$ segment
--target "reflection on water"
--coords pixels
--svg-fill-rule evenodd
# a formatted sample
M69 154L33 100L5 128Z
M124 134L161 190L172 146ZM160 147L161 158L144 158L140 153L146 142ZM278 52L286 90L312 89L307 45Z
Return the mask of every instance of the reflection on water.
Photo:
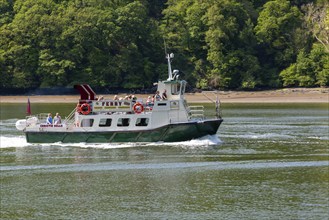
M328 219L329 199L328 183L329 179L329 148L328 105L323 104L273 105L269 104L263 105L238 104L224 105L224 121L217 135L180 143L163 143L89 144L82 143L72 144L28 144L21 132L15 130L14 124L20 116L25 114L25 107L17 104L1 105L0 135L1 191L0 198L1 202L0 219L280 219ZM62 112L64 116L73 109L69 104L58 106L58 110L52 106L39 104L37 108L47 112ZM23 109L20 115L12 109ZM206 108L208 114L214 109Z

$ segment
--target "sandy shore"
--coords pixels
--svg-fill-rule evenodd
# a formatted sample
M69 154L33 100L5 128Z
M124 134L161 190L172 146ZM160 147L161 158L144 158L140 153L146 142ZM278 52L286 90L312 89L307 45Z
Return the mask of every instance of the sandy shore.
M220 91L219 94L220 101L223 103L329 103L329 88L291 88L289 89L272 90L264 91L247 92L225 91ZM28 98L29 97L31 103L76 103L79 98L79 95L58 96L48 95L47 96L0 96L0 103L26 103ZM204 92L200 93L190 93L186 94L186 98L188 102L193 103L204 103L211 102L211 100L216 100L215 94L211 92ZM140 98L146 99L148 95L141 94L136 96ZM100 94L107 98L111 98L114 96L110 94ZM119 94L118 96L124 97L127 94Z

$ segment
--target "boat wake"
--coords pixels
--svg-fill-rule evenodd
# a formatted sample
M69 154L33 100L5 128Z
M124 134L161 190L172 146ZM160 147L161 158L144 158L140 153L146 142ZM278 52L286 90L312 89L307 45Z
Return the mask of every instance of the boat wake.
M152 147L171 146L189 148L194 148L208 146L212 146L220 144L222 142L217 135L208 135L198 139L194 139L190 141L176 142L169 142L171 143L163 142L139 143L127 142L129 143L82 143L84 142L78 143L62 143L60 142L56 143L52 143L34 144L26 142L25 136L0 136L0 148L19 148L33 146L43 146L47 147L51 146L60 147L73 147L88 148L111 149L122 148L141 147L145 147L150 146Z
M31 146L32 144L26 142L26 140L25 136L0 136L0 148L18 148Z
M170 142L172 143L164 142L157 142L156 145L159 146L159 145L168 146L187 147L196 147L211 146L218 145L222 143L222 142L217 135L207 135L200 138L191 140L190 141L176 142ZM150 143L149 145L155 145L154 143Z

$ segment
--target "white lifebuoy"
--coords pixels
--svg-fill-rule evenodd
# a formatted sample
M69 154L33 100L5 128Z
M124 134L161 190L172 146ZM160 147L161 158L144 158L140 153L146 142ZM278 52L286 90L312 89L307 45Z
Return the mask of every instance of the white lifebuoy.
M138 103L134 104L133 109L136 114L139 114L143 112L144 110L144 108L142 104L137 102Z
M84 115L88 115L91 111L91 108L89 104L87 103L83 103L85 104L82 104L80 108L80 112Z

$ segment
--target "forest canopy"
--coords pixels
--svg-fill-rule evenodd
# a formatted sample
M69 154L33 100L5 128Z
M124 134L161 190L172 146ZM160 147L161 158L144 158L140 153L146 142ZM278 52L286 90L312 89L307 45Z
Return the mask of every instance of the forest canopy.
M1 91L56 87L70 87L78 83L87 83L95 87L131 89L150 88L155 81L166 79L165 43L167 51L175 53L175 58L172 65L175 69L179 69L192 88L205 89L252 89L294 87L316 87L329 85L329 3L325 0L210 0L206 1L200 0L84 0L0 0L0 51Z

